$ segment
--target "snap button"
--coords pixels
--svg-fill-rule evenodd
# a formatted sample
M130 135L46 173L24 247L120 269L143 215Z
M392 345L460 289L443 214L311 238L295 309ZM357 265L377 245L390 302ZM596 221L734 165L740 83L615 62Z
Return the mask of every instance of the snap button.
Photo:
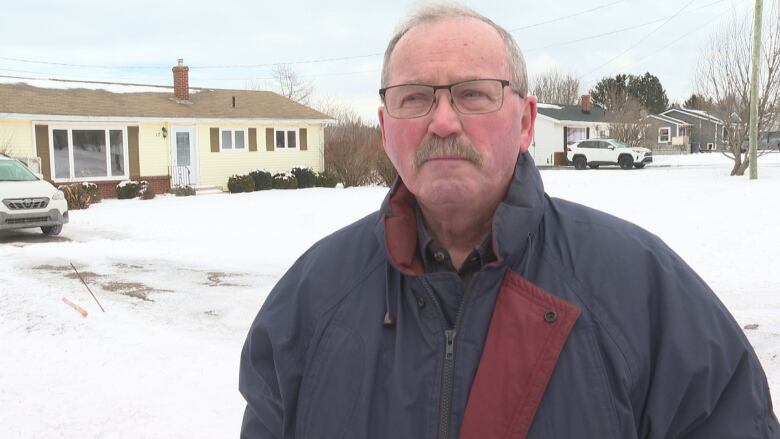
M443 252L439 251L435 251L433 256L436 261L440 263L444 261L445 260L445 256Z
M426 304L424 298L420 296L416 296L416 301L419 308L423 308L425 305Z
M544 314L544 318L546 322L551 323L555 322L556 321L558 316L556 312L554 311L548 311Z

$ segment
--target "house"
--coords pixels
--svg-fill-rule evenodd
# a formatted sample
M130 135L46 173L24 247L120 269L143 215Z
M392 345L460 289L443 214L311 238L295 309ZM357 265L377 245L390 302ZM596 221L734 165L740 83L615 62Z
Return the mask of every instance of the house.
M529 151L538 166L555 166L567 164L566 154L568 145L590 138L606 138L609 134L609 125L606 119L606 112L602 107L595 105L591 106L590 96L586 95L581 97L580 105L555 105L542 103L538 104L538 115L535 126L535 135Z
M22 83L0 84L0 147L19 157L39 157L44 178L55 184L86 181L96 183L104 197L114 197L116 184L124 180L147 180L156 192L165 191L173 185L188 184L197 187L225 188L229 176L257 169L283 173L297 166L308 166L319 172L324 169L324 126L335 121L326 115L269 91L233 90L189 87L188 67L180 60L173 70L173 87L106 84L100 87L117 90L74 88L44 88Z
M646 146L660 153L694 153L702 151L721 151L726 149L725 125L722 120L704 111L684 108L672 108L657 115L648 116L647 120L650 126Z

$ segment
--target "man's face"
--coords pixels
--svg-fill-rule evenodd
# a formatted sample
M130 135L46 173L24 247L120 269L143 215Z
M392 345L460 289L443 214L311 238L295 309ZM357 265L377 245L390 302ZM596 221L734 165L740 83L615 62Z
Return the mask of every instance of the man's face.
M380 107L379 116L385 149L407 187L425 205L431 207L464 206L474 202L497 203L503 198L513 173L517 155L526 150L533 136L533 124L536 114L535 97L521 98L507 86L503 90L503 106L498 112L463 116L452 107L447 89L437 91L438 102L427 115L412 119L396 119L389 115L384 107ZM486 23L470 18L449 18L414 27L398 43L389 61L389 86L409 83L439 85L474 79L511 79L504 44L497 32ZM454 141L458 148L450 148Z

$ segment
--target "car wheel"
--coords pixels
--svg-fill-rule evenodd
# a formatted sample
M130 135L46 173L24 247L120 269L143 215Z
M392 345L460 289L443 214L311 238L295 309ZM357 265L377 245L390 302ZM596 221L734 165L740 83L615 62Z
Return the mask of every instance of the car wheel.
M644 168L645 166L645 164L643 163L638 163L634 164L634 167L638 169Z
M598 169L599 167L599 165L597 164L589 164L588 167L590 167L592 169Z
M582 170L586 169L587 165L587 161L585 157L579 156L575 157L573 161L575 169L580 170Z
M632 157L626 155L619 157L619 165L622 169L626 170L634 168L633 167L633 161Z
M42 226L41 229L44 234L50 236L59 235L62 229L62 225L60 224L61 225L49 226Z

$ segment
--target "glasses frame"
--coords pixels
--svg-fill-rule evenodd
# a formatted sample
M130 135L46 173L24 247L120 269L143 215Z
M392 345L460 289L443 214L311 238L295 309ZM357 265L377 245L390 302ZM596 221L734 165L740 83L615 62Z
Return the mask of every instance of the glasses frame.
M390 116L397 119L415 119L421 117L427 116L438 103L438 98L437 91L443 89L448 90L449 98L450 103L455 111L462 115L466 115L487 114L499 111L503 106L504 98L503 89L509 85L510 90L520 96L520 92L517 88L515 84L508 80L492 78L477 78L444 85L435 85L416 83L411 83L399 84L379 89L379 94L382 100L384 106ZM471 112L463 113L454 100L452 92L452 87L475 81L495 81L500 83L502 87L501 100L500 104L496 109L483 112ZM385 98L386 92L391 89L405 86L421 86L433 89L433 98L431 105L425 113L416 116L408 117L400 117L393 115L386 105Z

